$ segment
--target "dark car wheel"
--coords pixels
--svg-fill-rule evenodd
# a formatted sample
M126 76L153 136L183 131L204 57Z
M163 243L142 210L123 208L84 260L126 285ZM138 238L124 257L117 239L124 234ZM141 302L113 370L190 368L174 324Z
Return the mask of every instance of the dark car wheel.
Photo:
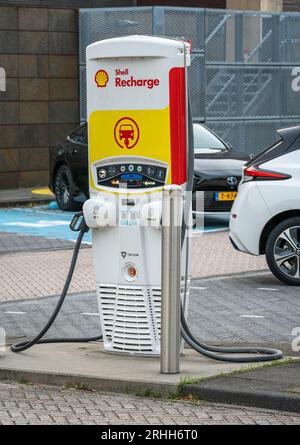
M278 279L287 284L293 286L300 286L300 217L295 217L284 221L276 226L269 235L266 246L266 258L269 266L272 272Z
M75 188L73 179L72 174L68 166L62 165L58 170L55 177L54 184L54 191L58 205L61 210L70 211L79 210L82 205L74 200L74 192Z

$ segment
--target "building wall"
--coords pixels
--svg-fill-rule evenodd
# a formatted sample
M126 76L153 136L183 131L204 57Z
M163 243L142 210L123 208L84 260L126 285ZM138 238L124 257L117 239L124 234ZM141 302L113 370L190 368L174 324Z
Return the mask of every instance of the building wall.
M289 11L294 12L300 12L300 0L284 0L284 2L283 7L284 11L288 12Z
M282 12L283 6L283 0L227 0L227 8L231 9L240 10L252 10L263 11L278 12Z
M78 36L77 11L71 10L0 6L0 66L6 70L6 92L0 91L0 189L46 185L48 182L49 147L56 144L70 129L75 127L79 121L78 102Z
M151 6L155 5L157 6L190 7L212 8L225 9L226 7L226 0L155 0L137 0L136 2L137 6Z

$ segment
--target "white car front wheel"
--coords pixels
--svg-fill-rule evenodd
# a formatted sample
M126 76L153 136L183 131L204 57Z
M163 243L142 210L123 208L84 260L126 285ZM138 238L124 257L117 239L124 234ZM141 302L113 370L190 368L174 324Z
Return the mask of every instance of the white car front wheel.
M287 284L293 286L300 286L300 217L293 217L282 222L273 229L268 238L266 245L266 259L271 271L278 279Z

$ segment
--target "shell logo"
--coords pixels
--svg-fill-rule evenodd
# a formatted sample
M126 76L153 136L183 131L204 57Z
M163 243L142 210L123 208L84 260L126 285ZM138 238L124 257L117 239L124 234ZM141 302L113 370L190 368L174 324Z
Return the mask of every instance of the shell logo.
M109 78L108 74L105 70L101 69L102 70L98 70L95 75L95 81L97 85L98 89L99 88L107 87L106 86L109 80Z
M128 117L124 117L119 120L116 124L114 130L114 137L116 142L121 148L132 149L138 142L140 134L139 128L137 124L133 119Z

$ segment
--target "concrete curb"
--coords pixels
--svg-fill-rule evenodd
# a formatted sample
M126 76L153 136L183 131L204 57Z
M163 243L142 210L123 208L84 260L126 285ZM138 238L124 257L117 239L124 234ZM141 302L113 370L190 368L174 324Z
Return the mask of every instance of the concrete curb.
M258 408L269 409L281 411L300 413L300 397L284 394L277 392L257 391L253 390L251 392L236 390L230 386L230 389L210 388L201 387L201 384L197 385L188 385L183 388L182 393L185 396L192 396L205 401L226 404L240 405Z
M60 386L67 385L71 387L83 387L104 392L108 392L123 393L143 396L147 394L155 394L159 397L167 397L178 391L178 384L154 382L150 384L143 381L131 381L119 379L111 379L73 374L63 374L65 373L31 371L14 369L0 369L0 381L13 381L21 383Z
M33 348L20 354L14 354L9 350L0 355L0 380L45 385L65 386L70 388L98 390L104 392L112 392L162 398L169 398L174 395L181 396L193 396L205 401L300 413L300 397L299 378L300 360L289 360L278 362L275 366L271 363L267 364L248 365L216 362L201 356L192 350L187 349L181 360L181 374L160 374L160 362L159 357L132 356L112 354L103 351L103 344L96 342L85 344L74 343L37 345Z
M200 356L193 350L186 350L181 359L181 374L160 374L160 357L150 357L104 353L102 342L92 342L87 344L77 343L51 344L37 345L33 348L17 355L8 350L0 355L0 380L12 380L18 382L59 386L66 385L85 387L105 391L162 397L169 397L175 394L180 395L180 391L184 382L192 382L215 378L221 374L251 370L248 365L216 362Z
M29 207L39 205L44 205L48 204L55 199L51 198L53 199L43 198L39 198L41 199L28 199L30 200L24 199L25 200L19 199L15 201L11 201L11 200L6 202L4 201L0 201L0 208L10 208L18 206L21 207Z
M169 383L155 382L149 383L142 381L131 381L119 379L111 379L89 376L52 372L44 372L13 369L0 369L0 381L13 381L21 383L60 386L79 387L79 388L96 390L104 392L110 392L131 394L140 396L151 395L159 397L167 397L178 392L178 385L174 383ZM203 387L199 384L191 384L183 387L180 394L185 397L192 396L200 400L210 402L232 405L236 405L289 412L300 413L300 397L293 395L283 394L279 392L255 391L243 391L230 387L230 389L211 388Z

